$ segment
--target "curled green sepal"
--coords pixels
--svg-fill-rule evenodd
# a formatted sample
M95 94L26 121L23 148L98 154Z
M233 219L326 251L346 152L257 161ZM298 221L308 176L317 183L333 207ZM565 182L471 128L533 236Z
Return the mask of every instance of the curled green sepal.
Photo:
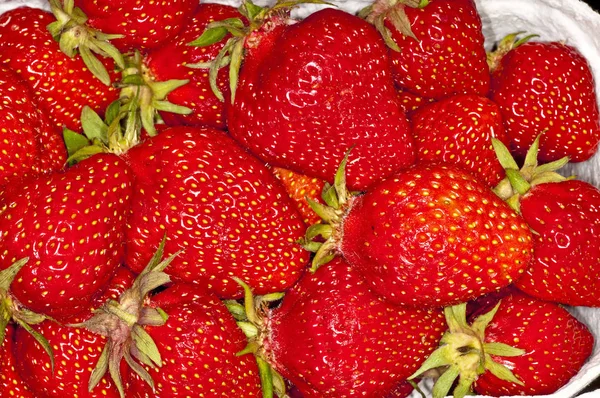
M412 30L410 21L405 10L406 7L415 8L424 8L428 3L428 1L412 0L376 0L373 5L367 7L360 11L358 15L373 25L379 32L387 46L394 51L398 52L402 51L393 38L391 32L386 25L386 21L390 23L396 31L405 36L417 41L419 40Z
M507 53L532 39L540 35L534 34L528 35L519 39L519 36L526 32L520 31L509 34L502 39L498 43L495 50L488 53L487 56L487 61L490 71L494 71L499 65L501 60Z

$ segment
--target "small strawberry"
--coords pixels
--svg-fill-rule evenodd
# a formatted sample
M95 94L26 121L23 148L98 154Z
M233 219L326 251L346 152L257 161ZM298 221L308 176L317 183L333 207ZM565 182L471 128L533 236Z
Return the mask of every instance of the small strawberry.
M336 255L341 255L369 282L373 290L393 303L421 307L444 306L459 303L499 289L510 284L524 272L529 263L533 244L531 234L525 221L479 180L455 165L418 165L398 173L374 187L366 194L357 196L349 195L343 185L343 174L346 158L336 176L337 201L329 201L329 207L310 202L312 207L326 222L311 227L307 232L307 249L318 252L313 261L313 270ZM325 243L311 242L317 235L326 238Z
M416 374L438 367L446 367L445 373L439 378L434 389L433 398L445 397L455 378L460 377L453 397L461 398L468 394L472 388L476 394L495 396L538 395L552 394L569 381L581 368L592 352L594 337L587 327L559 305L529 297L520 292L505 297L489 312L476 318L470 326L466 323L465 304L445 309L446 316L450 329L441 340L442 346L429 357Z
M291 199L295 202L298 209L303 218L305 224L310 225L319 222L320 219L309 206L306 200L307 197L315 201L323 203L320 196L325 186L325 182L316 178L306 176L283 168L273 167L272 170L273 175L281 182Z
M37 105L51 120L54 126L61 129L65 126L72 130L79 131L81 110L86 104L101 113L114 100L118 98L118 91L110 85L110 80L115 80L117 75L113 73L104 84L93 75L80 57L71 58L63 53L46 27L56 21L52 14L39 9L20 7L0 15L0 61L15 70L29 86L37 101ZM105 60L105 68L110 71L114 68L111 60Z
M307 274L284 296L280 307L270 311L247 312L247 320L239 322L250 337L249 349L271 365L275 371L290 380L305 397L352 397L357 396L380 397L393 396L399 384L412 374L433 350L444 330L442 312L438 310L427 310L399 307L385 301L370 291L368 286L353 269L339 258L313 275ZM251 294L246 284L246 298ZM258 296L255 301L261 302Z
M587 61L574 47L559 42L526 42L531 36L517 41L516 34L508 36L503 40L497 53L492 56L493 69L491 99L499 105L511 145L511 150L521 161L539 133L544 132L540 145L539 160L545 163L568 156L572 162L580 162L589 158L596 152L600 138L600 120L593 76Z
M417 151L418 163L440 162L457 164L473 173L487 183L490 187L494 187L504 176L504 170L498 161L490 139L494 137L508 144L498 106L488 99L474 95L457 95L423 107L416 112L411 118Z
M4 397L25 398L35 398L35 396L23 381L21 377L17 372L15 367L22 358L21 356L16 356L13 350L14 343L15 327L12 325L8 325L3 343L0 347L0 396ZM47 355L45 352L43 355Z
M473 0L379 0L360 13L377 27L389 46L394 80L400 89L408 91L419 96L438 100L454 94L471 94L486 96L489 90L490 78L489 68L487 64L481 20Z
M19 273L11 288L13 295L26 307L37 312L59 318L71 316L88 309L92 300L101 287L105 285L123 258L125 225L131 195L132 173L122 160L113 155L101 154L88 159L65 171L23 180L19 185L0 196L0 269L4 269L17 259L28 256L30 261Z
M34 174L62 169L66 161L66 153L63 141L58 133L52 126L44 114L36 108L35 102L27 86L16 73L5 66L0 66L0 95L3 99L0 103L0 187L7 185L12 180Z

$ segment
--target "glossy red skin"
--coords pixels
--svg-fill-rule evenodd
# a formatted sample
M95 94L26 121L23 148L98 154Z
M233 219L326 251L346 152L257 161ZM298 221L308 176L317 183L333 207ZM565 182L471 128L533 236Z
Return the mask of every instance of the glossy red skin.
M349 163L347 170L348 185L353 189L364 189L396 171L412 164L415 160L412 139L406 117L399 109L399 101L393 85L386 47L377 31L365 21L339 10L327 9L312 14L304 20L290 26L284 25L288 20L273 19L246 40L247 51L241 72L235 102L228 110L228 127L232 136L265 162L310 176L331 181L346 151L352 147L353 162Z
M325 185L324 181L281 168L274 167L272 170L273 175L281 182L290 197L295 203L306 225L310 225L320 223L321 219L308 204L307 197L322 204L325 204L321 197Z
M417 163L425 163L438 162L456 164L471 172L493 188L505 177L504 168L499 163L491 142L493 136L508 146L508 139L505 133L500 112L498 106L488 99L474 95L457 95L423 107L413 114L411 119L417 151Z
M246 337L236 324L234 319L223 304L216 296L207 294L203 289L180 283L153 297L150 305L164 310L170 316L164 326L144 328L156 343L162 356L163 364L161 368L147 369L154 380L156 388L154 394L147 384L132 372L131 387L127 397L138 398L169 397L236 397L262 397L256 361L252 355L236 356L247 344Z
M525 384L522 386L498 379L488 371L479 377L473 386L476 393L483 395L498 396L529 395L540 395L551 394L567 383L581 368L591 353L594 343L594 337L587 327L557 304L543 301L520 294L514 294L503 299L498 311L487 328L485 334L485 342L500 342L526 351L525 355L514 357L493 357L494 360L508 367Z
M538 158L542 162L549 162L569 155L571 162L583 161L589 158L596 152L600 138L600 119L592 74L586 59L574 48L558 42L543 43L530 42L513 49L501 59L499 65L493 73L491 99L499 105L511 144L511 148L517 157L524 158L527 151L537 136L542 133Z
M266 332L263 343L266 356L273 367L296 386L305 397L384 397L396 390L398 384L410 376L436 347L445 328L441 309L427 310L404 308L390 304L371 292L368 285L357 272L339 258L321 268L314 274L306 274L284 297L281 306L268 315L265 325Z
M417 165L386 180L364 195L356 197L350 205L350 209L343 221L340 236L339 250L349 263L357 269L370 284L373 290L393 303L421 308L451 305L466 301L508 285L523 273L530 260L533 244L530 230L525 221L478 179L454 165Z
M600 190L584 181L570 180L562 182L536 185L521 199L521 211L524 218L533 230L537 233L534 237L534 257L523 277L517 281L517 286L528 294L543 299L578 306L600 306L600 242L598 238L600 234Z
M121 52L129 52L135 49L145 51L155 47L177 35L188 22L199 4L198 0L180 0L158 1L136 0L76 0L76 5L80 7L89 18L88 25L105 33L125 35L125 38L110 40Z
M132 173L124 162L114 155L102 154L85 160L66 171L24 180L20 185L0 196L0 269L6 268L19 258L30 257L29 262L19 273L11 286L14 296L24 305L33 311L61 319L73 316L89 308L92 300L99 290L105 285L123 259L126 216L132 191Z
M213 93L209 83L208 74L208 69L192 69L185 65L213 61L224 45L229 36L217 43L206 47L196 47L187 45L202 35L207 25L211 22L231 18L242 18L236 8L219 4L201 3L198 7L193 17L179 35L149 53L145 60L150 73L155 80L162 81L173 79L190 79L189 83L171 92L166 99L175 104L185 106L193 110L191 115L180 115L168 112L161 112L161 116L167 125L175 126L179 125L208 126L222 129L226 127L224 104ZM230 98L228 68L222 68L219 73L218 85L225 98Z
M398 97L400 102L400 106L402 110L407 116L411 121L413 113L430 103L434 102L434 99L421 97L412 93L408 91L398 91Z
M4 397L25 398L35 398L35 397L24 382L20 375L16 372L15 367L18 362L17 358L21 359L21 356L16 356L13 352L15 328L12 324L9 324L6 329L5 339L0 347L0 396Z
M7 185L12 180L24 177L28 175L42 173L61 169L66 161L66 150L61 135L53 128L45 115L37 109L28 87L17 74L5 66L0 66L0 96L2 100L0 104L0 187Z
M224 298L242 297L242 290L230 277L236 276L246 281L257 294L283 291L295 283L308 263L309 255L297 242L303 235L306 228L293 202L266 166L241 148L222 131L205 128L179 127L169 129L129 151L126 157L136 176L136 182L127 232L126 264L136 272L143 270L166 232L165 256L184 250L169 266L169 273L175 280L198 284Z
M490 76L480 18L473 0L431 0L429 4L422 9L405 7L406 14L411 24L412 31L418 40L402 35L387 21L386 25L392 34L392 39L400 46L401 52L390 50L394 80L401 89L426 98L440 99L455 94L476 94L485 97L489 90Z
M118 398L119 394L109 375L103 377L99 384L92 392L88 392L88 382L92 371L95 367L106 342L104 337L90 332L82 328L76 328L65 326L50 321L46 321L34 327L39 332L47 339L53 349L55 364L55 370L52 374L48 355L29 333L20 327L17 331L14 351L15 355L19 360L16 366L18 373L35 397L60 398L75 396L83 398ZM98 308L110 299L116 299L133 284L134 278L130 271L123 267L119 267L100 297L95 299L91 307ZM78 323L87 320L92 314L92 308L80 317L69 319L68 323ZM129 379L124 362L121 367L121 372L125 385Z
M119 94L117 89L103 84L87 70L80 56L71 59L61 52L58 44L47 31L46 26L55 20L52 14L39 9L22 7L6 12L0 16L0 62L15 70L30 87L37 101L38 106L61 132L63 125L74 131L81 131L81 110L86 104L101 114L111 102L117 99ZM119 80L119 75L114 71L114 65L111 60L102 59L113 81Z

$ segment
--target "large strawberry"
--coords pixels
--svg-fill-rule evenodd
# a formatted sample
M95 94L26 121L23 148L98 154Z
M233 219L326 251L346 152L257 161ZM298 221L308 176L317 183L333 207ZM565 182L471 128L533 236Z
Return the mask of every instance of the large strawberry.
M474 95L457 95L423 107L413 114L411 119L417 150L417 158L420 163L440 162L457 164L472 172L486 182L490 187L494 187L504 176L504 170L498 160L490 138L495 137L504 143L508 143L498 106L488 99Z
M313 225L307 232L308 241L319 235L328 240L323 243L310 241L305 247L317 251L313 269L339 253L362 274L376 292L395 303L416 306L444 306L462 302L509 285L523 273L530 260L533 243L530 231L524 220L483 183L456 165L418 165L398 173L377 185L361 197L349 195L342 184L344 163L341 164L334 187L337 193L336 201L329 200L329 207L312 203L313 207L327 223Z
M251 337L249 349L271 365L278 373L287 378L307 397L352 397L357 396L380 397L393 396L399 384L412 374L433 350L444 330L442 312L438 310L427 310L399 307L385 301L370 291L368 284L353 269L339 258L313 275L307 274L284 296L281 306L271 311L247 312L248 318L240 323Z
M178 127L165 130L155 137L132 149L125 155L136 176L131 212L128 223L126 265L139 272L153 255L152 247L156 247L165 233L167 237L166 253L170 254L180 250L186 251L172 262L169 273L176 280L199 284L210 289L222 297L241 296L241 288L230 279L235 275L245 279L260 294L285 290L297 280L308 262L308 254L295 242L301 238L305 228L295 206L277 180L261 162L246 152L224 133L218 130L205 128Z
M558 42L524 42L528 38L516 40L514 35L510 35L501 42L499 52L491 59L494 64L491 99L499 105L511 144L511 149L518 158L522 159L539 134L545 132L541 140L539 158L541 162L549 162L567 156L574 162L584 161L589 158L596 152L600 138L600 119L593 76L587 61L574 47Z
M347 13L333 9L318 11L301 22L293 23L282 9L288 3L282 2L269 10L261 9L247 0L241 10L250 21L250 28L245 28L241 20L229 22L228 28L235 36L228 41L225 47L230 53L232 96L235 100L228 110L228 127L232 136L265 162L325 180L334 175L336 167L350 147L354 147L356 158L348 168L348 183L354 189L364 189L401 168L411 165L414 161L413 143L406 117L399 109L399 101L393 85L387 50L376 30L363 20ZM211 24L203 36L214 37L224 25ZM223 51L214 62L217 66L225 59ZM243 54L243 60L238 80L237 74ZM217 79L214 68L212 79Z
M417 374L438 366L446 372L438 379L433 396L439 398L446 396L454 380L459 376L459 381L454 391L454 397L461 398L468 394L472 388L477 394L494 396L537 395L552 394L569 381L581 368L591 353L594 345L594 337L587 327L559 305L529 297L520 292L505 297L489 312L474 319L471 325L467 324L465 304L445 309L449 330L443 338L441 347L429 357Z
M124 162L116 156L107 154L94 156L65 171L26 179L0 196L0 269L6 268L13 262L26 256L30 258L29 262L20 272L12 285L12 293L26 308L54 317L63 318L88 309L93 298L110 277L123 258L125 225L131 195L132 173Z
M0 62L5 63L18 73L30 87L35 96L39 108L44 111L58 128L65 126L73 130L79 130L81 110L86 104L101 113L109 104L118 97L118 91L110 85L110 80L102 82L93 75L80 57L71 58L63 53L46 27L56 21L52 14L39 9L21 7L0 15ZM103 60L105 67L110 71L114 69L112 60ZM114 72L110 72L113 81L117 76Z
M363 11L369 21L377 27L391 48L390 54L394 79L399 88L425 98L441 99L454 94L474 94L485 96L489 91L490 76L486 58L481 21L474 0L377 0L374 4Z
M0 96L2 100L0 104L0 187L5 185L11 180L33 174L61 169L66 161L66 151L61 137L42 112L37 109L33 98L28 87L17 74L5 66L0 66Z

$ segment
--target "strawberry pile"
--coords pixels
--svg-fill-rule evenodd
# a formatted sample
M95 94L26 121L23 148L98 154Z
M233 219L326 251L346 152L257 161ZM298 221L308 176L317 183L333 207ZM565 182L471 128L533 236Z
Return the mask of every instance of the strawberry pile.
M356 16L328 6L302 20L293 20L290 11L302 1L281 1L266 9L246 0L238 8L196 1L47 0L51 12L21 6L0 16L0 397L19 397L407 397L422 379L434 379L433 395L549 395L568 383L590 357L595 338L587 326L566 310L571 306L600 307L600 192L595 186L557 172L569 162L583 162L595 154L600 140L600 118L591 69L579 51L563 43L538 41L534 35L511 34L486 53L479 15L473 0L377 0Z

